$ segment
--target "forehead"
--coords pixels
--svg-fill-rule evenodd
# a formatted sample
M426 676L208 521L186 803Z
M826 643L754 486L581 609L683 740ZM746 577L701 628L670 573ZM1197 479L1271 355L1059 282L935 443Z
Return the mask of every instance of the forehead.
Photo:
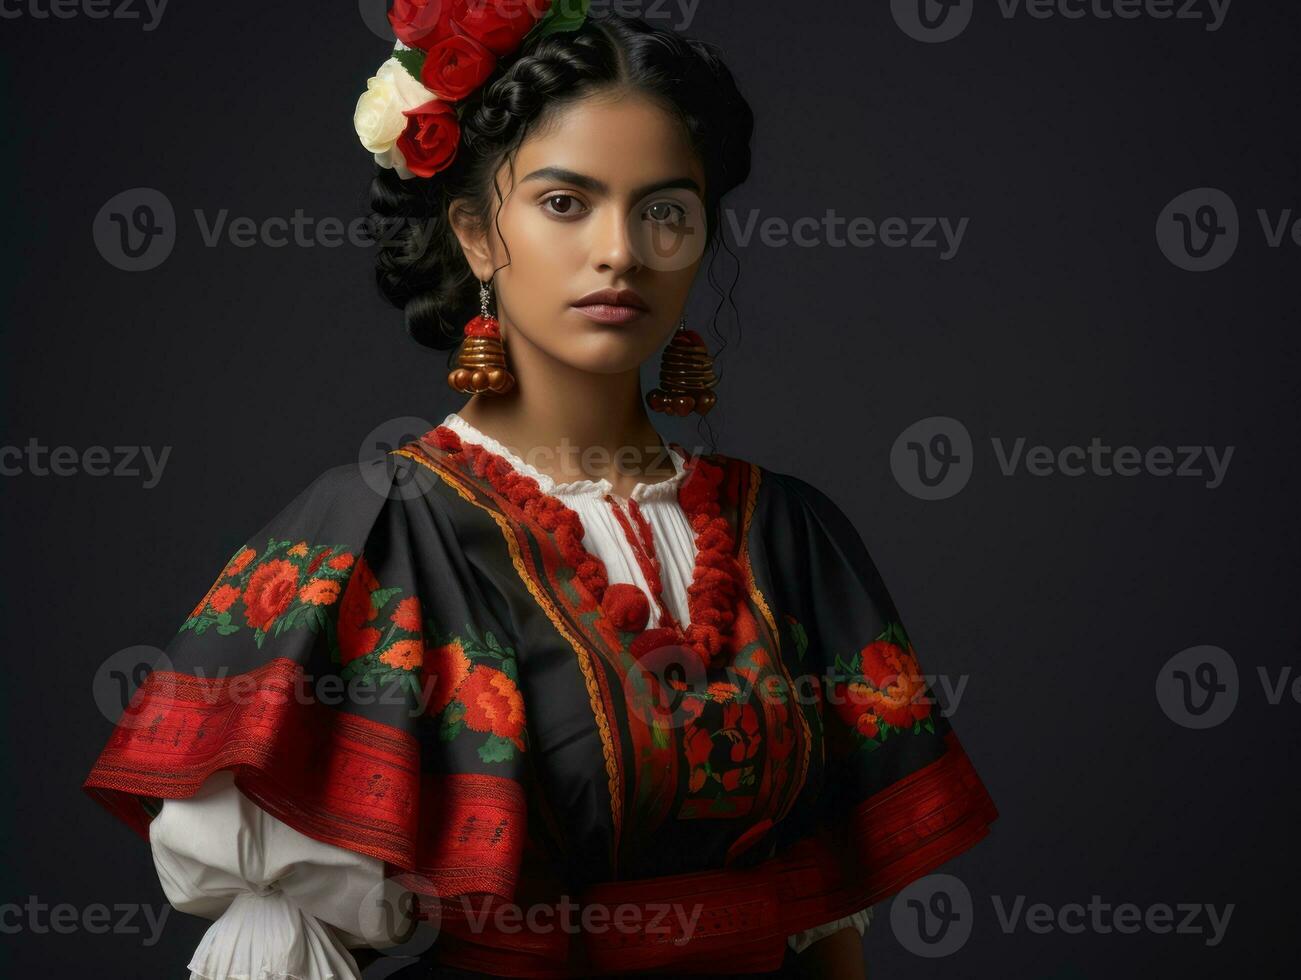
M671 112L644 96L602 94L557 108L521 145L513 168L518 179L542 167L559 167L596 178L609 185L612 191L644 186L658 180L687 176L694 177L703 187L703 171L680 121Z

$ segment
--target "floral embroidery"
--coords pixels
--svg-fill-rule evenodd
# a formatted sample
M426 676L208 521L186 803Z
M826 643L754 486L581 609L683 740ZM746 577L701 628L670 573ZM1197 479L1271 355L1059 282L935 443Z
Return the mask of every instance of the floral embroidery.
M901 624L895 621L846 664L838 655L834 666L836 673L827 679L833 696L831 707L847 727L851 737L861 749L874 750L892 735L906 732L935 731L926 685L912 647Z
M231 559L179 630L202 634L212 627L219 635L230 635L248 627L254 630L254 640L260 648L268 634L277 635L287 629L299 627L318 632L330 622L325 610L336 602L354 561L352 554L330 546L310 546L304 541L270 539L262 554L250 547L242 547Z
M797 653L797 659L802 661L808 646L808 640L807 633L803 625L791 614L785 614L784 618L790 630Z
M466 729L489 735L477 751L484 762L502 762L514 759L516 750L525 752L527 743L523 697L518 685L516 657L512 648L502 646L491 631L478 635L473 626L467 624L464 638L453 635L427 651L425 666L429 676L431 696L424 710L439 721L439 737L447 742L461 736Z

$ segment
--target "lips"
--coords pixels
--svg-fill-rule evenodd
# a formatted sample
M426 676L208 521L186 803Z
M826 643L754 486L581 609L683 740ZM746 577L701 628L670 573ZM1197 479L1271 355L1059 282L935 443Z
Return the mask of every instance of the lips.
M573 304L577 308L597 307L624 308L647 312L650 308L638 293L630 289L619 289L605 288L586 295Z

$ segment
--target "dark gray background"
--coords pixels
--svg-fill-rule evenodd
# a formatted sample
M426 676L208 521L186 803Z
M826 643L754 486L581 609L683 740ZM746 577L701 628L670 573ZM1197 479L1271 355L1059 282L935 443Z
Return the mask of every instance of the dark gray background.
M1255 210L1299 209L1295 5L1237 1L1216 33L1193 21L1005 18L982 2L965 34L945 44L920 44L898 29L887 3L780 4L703 0L689 33L721 43L758 116L753 178L729 203L739 215L970 218L958 256L914 249L738 246L741 343L725 314L717 448L818 484L854 518L888 583L927 670L969 678L954 724L1002 813L989 838L942 870L962 879L975 903L973 935L958 953L932 961L909 954L892 931L886 902L864 943L872 976L1148 977L1291 973L1295 914L1298 703L1268 704L1256 669L1298 668L1298 245L1267 248ZM417 349L373 290L368 249L204 246L192 213L353 218L364 211L371 165L350 127L355 100L387 52L352 3L174 3L151 33L135 21L2 19L7 184L1 445L174 447L160 484L146 491L140 478L4 476L4 783L9 792L5 902L165 904L147 848L79 788L111 728L90 699L96 667L120 648L166 642L232 550L326 467L354 459L367 432L396 415L438 420L458 404L444 382L444 356ZM36 932L25 917L0 946L4 976L178 977L208 923L173 911L157 946L136 935ZM1236 447L1223 485L1159 476L1003 476L989 440ZM1235 905L1223 943L1208 948L1202 935L1004 932L992 902L1086 903L1094 893L1109 903ZM1226 266L1200 275L1175 268L1156 246L1156 217L1177 194L1205 185L1226 191L1242 215L1242 244ZM162 190L180 216L178 245L160 268L130 275L106 263L92 242L92 220L110 197L136 186ZM951 499L925 502L905 492L890 471L890 448L904 428L930 415L959 418L976 442L971 482ZM1236 660L1242 687L1235 712L1219 727L1195 732L1166 718L1154 694L1161 666L1181 649L1219 645ZM714 294L702 280L689 314L715 351ZM695 425L663 421L664 435L698 445Z

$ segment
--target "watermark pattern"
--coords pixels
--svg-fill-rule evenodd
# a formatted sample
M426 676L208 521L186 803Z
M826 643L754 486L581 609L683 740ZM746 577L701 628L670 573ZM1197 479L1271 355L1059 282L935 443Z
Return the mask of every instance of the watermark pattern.
M166 920L172 909L168 904L153 906L143 903L119 903L112 905L93 903L82 907L66 902L51 904L45 902L35 895L28 895L24 902L11 902L0 904L0 934L13 935L21 933L67 935L82 932L93 934L143 935L140 945L151 948L159 941Z
M1030 445L1023 435L1007 441L997 435L989 439L997 469L1003 476L1129 478L1141 476L1199 480L1207 490L1217 489L1224 483L1236 446L1190 445L1140 447L1132 445L1114 446L1095 435L1086 443L1053 447L1041 444ZM969 431L958 419L935 415L915 422L904 429L894 442L890 456L891 469L897 483L909 494L924 501L951 498L968 484L975 464L974 446Z
M649 23L665 26L677 31L689 31L694 23L702 0L590 0L588 11L589 16L601 17L611 15L641 18ZM390 0L359 0L360 14L367 28L382 39L391 42L397 40L386 15ZM509 10L511 6L522 7L529 5L536 9L538 0L488 0L502 9ZM576 0L553 0L553 5L563 12L568 8L577 8ZM429 0L429 5L451 4L452 0Z
M1179 651L1163 664L1156 677L1155 695L1162 712L1172 721L1182 727L1197 730L1213 728L1227 721L1237 707L1243 692L1238 666L1233 657L1220 646L1200 645ZM1301 706L1301 674L1295 674L1291 665L1272 669L1259 663L1255 670L1265 702L1275 708L1287 701Z
M143 489L152 489L158 485L173 447L165 444L157 453L151 446L92 446L82 449L66 445L49 447L33 436L24 446L0 446L0 476L11 477L66 477L84 475L93 477L144 478ZM144 462L145 470L140 469L139 460Z
M143 31L151 32L158 28L170 0L0 0L0 19L10 20L24 18L39 21L80 19L130 21L139 23Z
M1236 906L1233 902L1222 906L1201 902L1157 902L1144 906L1131 902L1112 902L1095 893L1085 902L1050 903L1029 901L1024 893L1009 897L995 894L989 896L994 919L1002 933L1009 936L1022 930L1035 935L1058 933L1066 935L1130 935L1141 933L1198 937L1208 948L1221 944ZM893 899L890 917L892 931L902 946L916 955L931 959L952 955L962 948L973 933L977 907L965 882L950 874L931 874L911 883Z
M1207 32L1218 32L1225 22L1232 0L998 0L993 4L982 4L982 10L994 10L1005 21L1021 18L1043 21L1173 21L1197 25ZM955 39L971 24L975 0L891 0L891 11L897 25L909 37L924 43L941 43Z
M1241 235L1239 212L1234 200L1224 191L1209 186L1180 193L1159 213L1156 224L1156 237L1159 248L1168 260L1177 267L1192 272L1211 271L1225 266L1238 251ZM1269 249L1278 250L1288 245L1301 247L1301 218L1289 207L1279 209L1257 208L1255 213L1264 245Z
M794 219L771 215L763 218L759 209L751 208L743 219L732 209L726 209L725 218L739 247L749 247L753 241L767 248L870 248L878 246L889 249L915 249L934 252L941 261L948 261L958 256L970 222L968 217L928 216L907 217L893 216L878 220L862 216L846 218L829 207L821 217L805 216Z

